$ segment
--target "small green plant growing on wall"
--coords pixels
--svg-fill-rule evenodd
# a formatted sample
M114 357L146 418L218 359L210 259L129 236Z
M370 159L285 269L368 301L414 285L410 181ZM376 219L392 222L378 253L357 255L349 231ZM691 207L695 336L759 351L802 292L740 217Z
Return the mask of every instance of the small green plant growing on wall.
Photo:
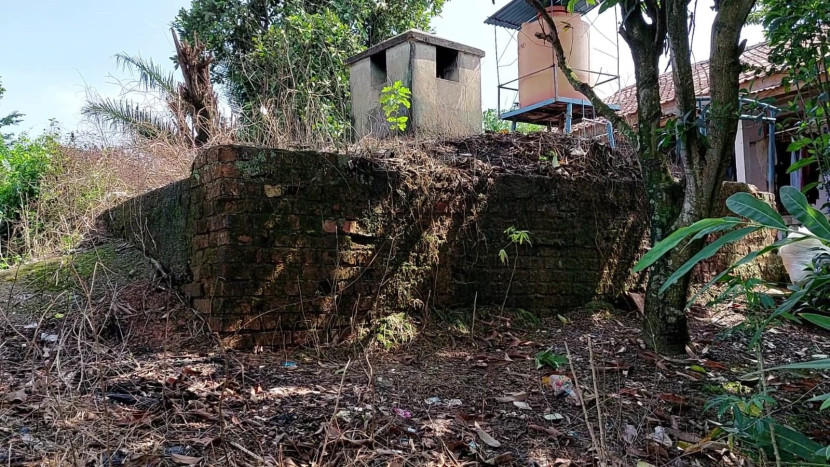
M402 115L404 109L409 109L411 105L410 101L411 91L398 80L393 85L384 87L381 92L380 101L383 110L385 114L388 125L391 132L401 131L402 132L406 130L408 119L407 115Z
M518 254L518 247L526 243L531 246L530 235L529 231L525 230L518 230L513 225L504 231L508 241L508 244L499 251L499 257L503 265L509 265L509 257L507 251L512 245L516 257L513 262L513 267L501 309L503 312L515 273Z

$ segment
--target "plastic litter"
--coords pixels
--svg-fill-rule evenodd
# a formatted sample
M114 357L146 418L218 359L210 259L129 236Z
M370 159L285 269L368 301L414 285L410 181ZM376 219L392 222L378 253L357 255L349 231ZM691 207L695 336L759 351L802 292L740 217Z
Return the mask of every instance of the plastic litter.
M405 419L408 419L412 417L412 413L408 410L402 409L395 407L397 408L393 408L393 412L397 415Z
M40 335L40 339L42 342L51 343L56 343L58 340L59 336L56 334L45 333L41 333Z
M432 405L439 404L441 401L442 400L438 397L432 397L425 399L425 403L429 404L427 405Z
M647 435L647 438L656 442L668 448L672 447L673 442L667 433L665 429L661 426L654 427L654 434Z
M552 390L553 390L554 396L566 395L569 400L576 405L580 405L580 397L573 385L572 381L569 377L562 375L550 375L542 378L542 385Z
M282 366L285 368L297 368L298 366L299 365L295 362L291 361L287 361L282 364Z
M812 272L807 269L812 267L814 258L822 254L830 255L830 249L815 238L807 238L807 239L785 245L779 248L779 254L792 283L795 284L800 284L809 278ZM800 227L798 230L789 234L787 238L801 238L813 234L805 227Z

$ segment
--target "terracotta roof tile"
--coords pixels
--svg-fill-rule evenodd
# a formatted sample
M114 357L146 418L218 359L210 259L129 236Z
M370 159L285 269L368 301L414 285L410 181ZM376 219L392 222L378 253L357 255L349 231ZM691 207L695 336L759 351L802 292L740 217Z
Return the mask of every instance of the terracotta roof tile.
M770 47L765 43L760 43L746 48L740 59L746 68L739 77L739 83L745 83L758 77L760 71L765 71L771 68L768 58ZM629 116L636 113L637 109L636 86L628 86L606 99L611 104L617 104L621 107L619 113L624 116ZM692 64L693 77L696 96L709 96L709 60ZM675 90L671 71L659 76L661 105L675 100Z

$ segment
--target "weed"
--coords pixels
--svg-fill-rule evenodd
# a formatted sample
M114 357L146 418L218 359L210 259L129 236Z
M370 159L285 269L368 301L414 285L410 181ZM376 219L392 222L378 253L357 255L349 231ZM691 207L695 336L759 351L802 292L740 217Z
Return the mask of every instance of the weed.
M377 342L386 349L392 349L409 343L417 336L417 329L409 316L405 312L391 314L376 321L374 337Z
M389 129L393 133L397 131L402 132L406 130L408 118L406 115L402 115L404 108L409 109L411 105L410 102L411 91L398 80L391 86L387 86L382 89L380 97L380 103L385 114Z
M511 274L505 294L505 297L501 307L501 312L503 312L505 307L515 273L518 257L518 247L526 243L531 247L530 234L528 230L518 230L513 226L509 226L504 232L508 240L508 244L499 251L499 258L504 265L508 265L509 259L506 249L512 246L516 257L513 262L513 266Z
M549 350L545 350L536 354L534 358L537 370L545 367L549 367L553 369L559 369L561 366L570 363L567 357L563 355L555 353Z

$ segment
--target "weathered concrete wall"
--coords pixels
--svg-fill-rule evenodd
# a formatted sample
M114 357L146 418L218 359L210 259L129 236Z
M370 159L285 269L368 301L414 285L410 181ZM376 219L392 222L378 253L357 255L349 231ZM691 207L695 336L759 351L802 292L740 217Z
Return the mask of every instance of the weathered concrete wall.
M388 125L379 103L379 96L383 87L399 80L412 91L410 110L402 109L402 114L409 117L407 132L436 137L447 137L479 134L482 130L480 58L484 52L421 32L409 31L369 50L350 60L350 85L353 125L357 137L371 136L381 138L389 134ZM437 77L437 52L439 48L456 52L458 58L453 61L455 71L445 79ZM373 58L381 57L386 67L385 81L378 81L378 67L373 64Z
M452 79L436 78L436 46L413 41L413 62L412 79L413 102L412 113L414 130L420 134L443 136L460 136L480 133L482 128L481 95L481 70L479 57L458 51L457 62L457 76Z

